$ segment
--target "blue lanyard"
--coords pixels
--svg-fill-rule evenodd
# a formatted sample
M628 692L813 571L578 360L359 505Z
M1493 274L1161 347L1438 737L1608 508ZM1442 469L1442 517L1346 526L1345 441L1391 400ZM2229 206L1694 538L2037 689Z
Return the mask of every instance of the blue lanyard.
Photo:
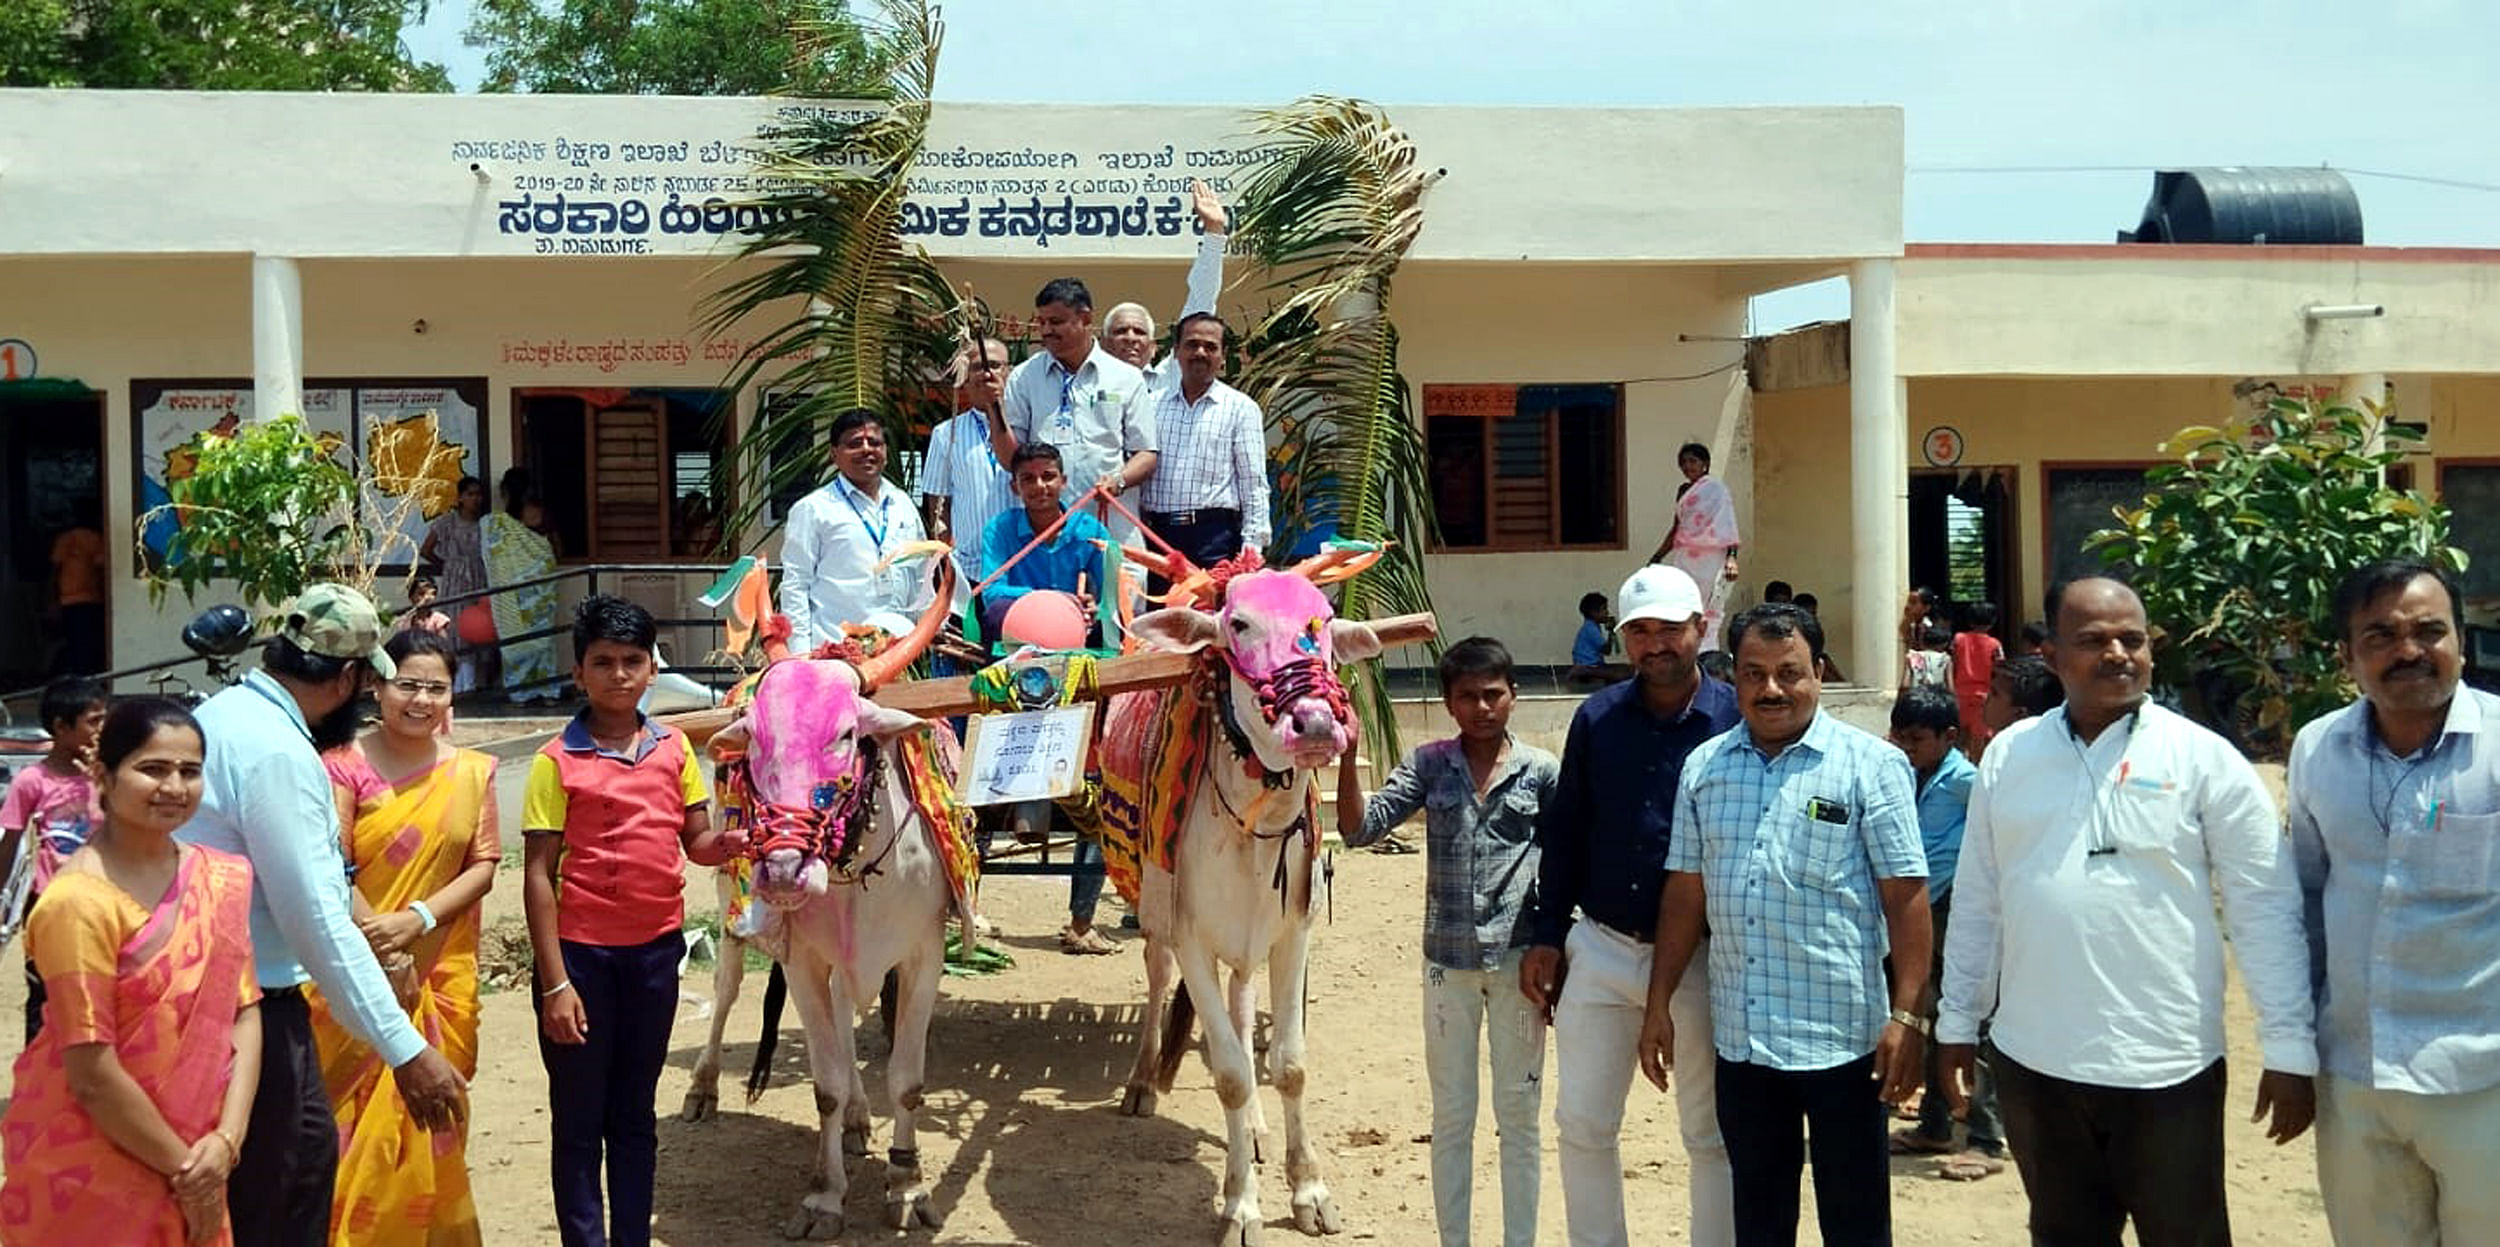
M878 554L883 554L890 523L872 523L857 500L858 491L845 477L837 477L835 482L837 494L842 497L874 541ZM878 514L881 520L885 519L887 495L881 490L877 503Z

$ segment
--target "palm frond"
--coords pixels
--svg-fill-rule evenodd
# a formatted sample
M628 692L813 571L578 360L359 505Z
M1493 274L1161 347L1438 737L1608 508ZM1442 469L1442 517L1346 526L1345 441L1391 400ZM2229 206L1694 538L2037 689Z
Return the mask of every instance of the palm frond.
M903 241L899 227L909 175L924 143L943 29L934 8L923 0L885 0L883 23L870 32L869 46L882 54L889 99L867 115L801 114L761 132L755 179L764 192L735 208L747 230L729 265L749 268L704 301L704 330L716 336L741 338L753 344L722 384L733 393L761 381L795 400L773 405L743 431L730 455L741 493L725 531L736 535L754 531L776 493L803 482L812 486L824 471L819 432L841 411L863 407L881 415L892 446L910 446L958 335L959 305L926 250ZM797 41L801 58L810 54L812 34L804 26Z
M1389 555L1344 585L1338 610L1343 617L1363 619L1431 609L1421 554L1434 537L1423 432L1398 361L1398 333L1388 311L1392 278L1423 225L1421 202L1435 177L1419 165L1412 142L1375 104L1337 97L1313 96L1254 116L1251 130L1266 142L1246 172L1233 236L1276 303L1251 333L1240 384L1282 428L1286 458L1274 492L1277 545L1288 550L1330 520L1343 538L1394 542ZM1397 756L1399 738L1376 662L1359 674L1367 737L1375 758Z

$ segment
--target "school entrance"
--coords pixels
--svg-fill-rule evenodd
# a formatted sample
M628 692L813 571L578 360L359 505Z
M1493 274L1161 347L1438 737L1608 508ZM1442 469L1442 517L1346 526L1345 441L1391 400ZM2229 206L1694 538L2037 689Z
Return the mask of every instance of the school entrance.
M0 380L0 466L7 484L0 492L0 571L0 689L26 688L59 673L73 656L101 671L108 664L110 628L101 604L70 614L83 648L76 654L56 598L52 557L56 540L76 527L100 533L104 446L104 396L74 380ZM108 574L95 586L109 602L112 577ZM110 564L127 570L128 559L113 556Z
M2013 467L1989 466L1913 470L1907 491L1910 585L1930 588L1958 608L1976 601L1998 605L1997 636L2009 640L2032 612L2028 604L2014 600L2019 593L2014 500L2017 474Z

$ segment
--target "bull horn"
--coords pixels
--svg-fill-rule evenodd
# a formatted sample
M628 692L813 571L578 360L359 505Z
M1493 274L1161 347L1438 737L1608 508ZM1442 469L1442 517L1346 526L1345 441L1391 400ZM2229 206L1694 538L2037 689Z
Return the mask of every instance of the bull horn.
M937 560L939 570L934 598L912 631L904 637L894 639L882 652L862 660L857 665L863 693L872 693L904 672L928 647L937 635L950 611L954 575L953 558L942 557Z

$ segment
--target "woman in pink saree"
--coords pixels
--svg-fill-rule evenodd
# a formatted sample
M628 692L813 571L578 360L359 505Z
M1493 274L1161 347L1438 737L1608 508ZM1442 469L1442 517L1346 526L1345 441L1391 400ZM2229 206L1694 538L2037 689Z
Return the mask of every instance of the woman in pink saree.
M1732 496L1724 483L1709 474L1712 454L1701 443L1687 443L1678 451L1678 465L1687 482L1679 488L1674 521L1650 562L1670 565L1688 573L1707 603L1702 652L1721 650L1723 606L1729 584L1738 576L1739 531Z
M97 742L104 816L87 845L66 860L27 920L26 940L48 994L44 1028L15 1064L15 1091L0 1126L7 1179L0 1186L0 1243L18 1244L230 1244L226 1192L259 1079L258 995L249 939L250 868L242 859L173 840L200 803L203 740L195 720L174 702L152 698L122 703L108 716Z

